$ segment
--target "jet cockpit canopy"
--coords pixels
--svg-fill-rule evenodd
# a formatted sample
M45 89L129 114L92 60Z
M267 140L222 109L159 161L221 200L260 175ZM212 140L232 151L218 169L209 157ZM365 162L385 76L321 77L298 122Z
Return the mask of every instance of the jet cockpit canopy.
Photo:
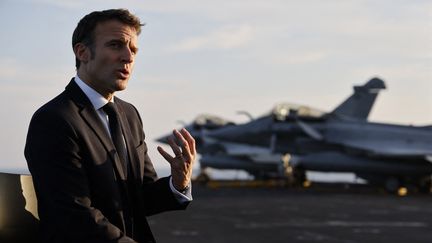
M228 125L234 125L235 123L224 119L220 117L214 115L206 114L200 114L202 115L198 115L193 122L193 123L195 126L204 127L207 129L213 129L222 127Z
M287 118L291 118L298 117L303 119L306 118L315 119L322 118L326 113L317 109L310 107L302 105L299 105L291 103L279 103L272 109L271 113L273 116L275 120L282 121L286 120Z

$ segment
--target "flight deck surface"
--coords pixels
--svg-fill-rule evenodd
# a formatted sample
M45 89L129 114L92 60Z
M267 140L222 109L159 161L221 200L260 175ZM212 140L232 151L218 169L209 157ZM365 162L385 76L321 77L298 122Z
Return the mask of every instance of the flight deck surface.
M296 242L330 242L335 243L342 242L347 243L380 242L432 242L432 194L417 194L401 197L364 185L326 184L318 185L314 184L310 188L252 187L225 187L211 188L200 185L193 185L194 200L186 211L171 212L150 217L150 223L156 238L160 242L232 243L245 242L250 243L273 242L277 243Z

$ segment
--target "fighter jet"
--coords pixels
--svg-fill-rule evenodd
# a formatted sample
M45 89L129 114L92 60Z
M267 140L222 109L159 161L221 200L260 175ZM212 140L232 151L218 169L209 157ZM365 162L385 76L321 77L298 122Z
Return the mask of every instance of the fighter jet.
M371 183L383 185L390 191L394 191L401 186L417 187L423 190L429 190L431 182L432 164L430 163L432 156L432 126L420 127L367 122L367 119L380 90L385 89L385 83L380 79L374 78L362 86L354 86L354 93L332 111L327 113L306 106L286 104L279 104L268 114L244 124L235 124L230 122L212 129L207 129L195 126L199 132L198 136L201 143L197 150L201 153L201 168L209 167L223 169L243 169L257 177L277 177L284 176L297 183L301 183L306 180L305 171L351 172Z
M299 169L293 171L287 161L288 156L274 149L272 145L270 149L265 139L261 141L264 144L256 143L247 143L214 139L212 136L216 130L227 128L229 133L236 130L237 127L252 126L269 126L271 122L283 119L290 110L294 110L299 111L299 115L308 121L313 117L319 117L323 116L324 112L304 106L291 104L279 104L274 109L264 116L255 120L250 114L244 111L238 112L248 116L251 122L247 124L238 125L233 122L217 116L207 114L199 115L191 124L184 126L192 135L196 139L198 152L201 154L200 162L201 170L206 178L206 168L227 169L237 169L246 171L257 179L268 178L287 177L287 174L294 175L297 181L302 181L306 179L303 171ZM356 92L335 109L333 113L343 115L344 114L362 119L366 119L369 114L380 89L384 89L385 86L383 81L376 78L369 81L364 86L354 87ZM162 143L166 143L168 136L164 136L156 140ZM253 136L250 138L260 142L261 137ZM271 137L274 143L275 136Z

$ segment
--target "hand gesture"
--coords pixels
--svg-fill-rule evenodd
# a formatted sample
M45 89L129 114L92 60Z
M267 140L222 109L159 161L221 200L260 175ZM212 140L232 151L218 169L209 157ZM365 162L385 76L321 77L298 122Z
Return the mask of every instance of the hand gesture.
M170 163L171 167L171 171L173 186L179 191L184 190L189 184L191 180L192 174L192 170L193 166L196 156L196 151L195 140L185 128L184 128L179 131L173 129L173 136L168 138L168 142L175 156L175 157L172 156L159 146L157 148L160 154Z

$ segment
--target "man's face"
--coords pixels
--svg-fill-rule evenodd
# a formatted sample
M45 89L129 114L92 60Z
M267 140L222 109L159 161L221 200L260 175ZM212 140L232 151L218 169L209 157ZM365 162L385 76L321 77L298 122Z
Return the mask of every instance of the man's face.
M78 72L79 76L94 89L106 98L110 97L116 91L124 90L130 77L134 64L135 56L138 50L137 45L137 33L134 28L115 20L99 23L96 27L94 33L93 55L90 55L90 47L86 47L87 54L91 57L84 61Z

